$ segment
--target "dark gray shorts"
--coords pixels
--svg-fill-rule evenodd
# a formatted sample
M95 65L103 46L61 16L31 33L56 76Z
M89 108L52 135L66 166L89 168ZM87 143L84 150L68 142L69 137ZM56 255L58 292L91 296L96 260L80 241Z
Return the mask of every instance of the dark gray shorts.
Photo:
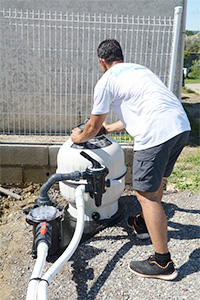
M133 189L144 192L154 192L158 190L162 181L162 177L169 177L173 169L175 163L182 150L186 144L188 140L189 135L189 131L186 131L159 145L154 147L143 150L137 151L134 152L133 163Z

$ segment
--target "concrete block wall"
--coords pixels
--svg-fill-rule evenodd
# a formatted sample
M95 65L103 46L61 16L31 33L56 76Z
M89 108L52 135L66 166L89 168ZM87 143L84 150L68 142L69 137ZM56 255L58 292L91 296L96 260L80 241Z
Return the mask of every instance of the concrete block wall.
M24 183L26 182L43 183L48 180L49 177L56 172L57 164L57 154L61 145L41 145L19 144L0 144L0 184L11 183ZM125 179L127 185L132 185L132 172L133 150L133 146L126 146L122 145L122 149L124 150L125 159L125 163L127 167L127 173Z

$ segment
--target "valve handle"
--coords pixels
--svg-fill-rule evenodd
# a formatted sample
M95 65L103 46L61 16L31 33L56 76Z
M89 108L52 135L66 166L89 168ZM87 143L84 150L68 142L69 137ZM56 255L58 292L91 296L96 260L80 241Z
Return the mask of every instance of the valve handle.
M102 168L102 166L98 161L94 159L89 155L85 152L83 151L81 151L80 154L84 157L91 162L92 162L92 164L93 168L98 169L98 168Z

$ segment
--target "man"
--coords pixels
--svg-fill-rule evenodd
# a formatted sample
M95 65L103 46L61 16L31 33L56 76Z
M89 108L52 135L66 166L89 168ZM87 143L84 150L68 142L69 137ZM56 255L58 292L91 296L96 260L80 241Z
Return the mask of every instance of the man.
M168 280L174 280L178 274L171 259L167 243L167 221L166 216L161 204L161 200L163 195L163 189L162 178L170 176L174 165L180 153L188 140L190 125L186 115L180 102L165 86L159 78L148 69L141 65L126 63L123 62L123 56L120 44L115 40L105 40L98 47L97 52L101 69L105 73L96 85L94 92L94 103L91 116L83 131L77 128L72 131L71 138L74 143L80 143L85 142L92 138L96 135L103 123L107 133L118 132L125 130L134 138L133 183L137 198L142 208L142 214L128 219L129 226L132 226L139 238L146 238L150 235L155 252L149 259L142 261L131 261L130 268L135 274L146 277L153 277ZM119 121L112 124L105 123L106 114L112 109L117 114Z

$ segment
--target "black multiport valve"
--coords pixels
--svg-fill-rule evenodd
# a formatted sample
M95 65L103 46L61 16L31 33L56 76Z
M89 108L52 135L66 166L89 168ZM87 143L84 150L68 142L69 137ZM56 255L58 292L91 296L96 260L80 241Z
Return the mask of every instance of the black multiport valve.
M101 206L103 192L104 194L106 190L105 187L106 185L105 178L109 172L108 168L106 166L102 165L97 161L91 157L86 153L83 150L80 154L90 161L92 162L92 166L89 166L84 173L84 179L87 179L88 185L86 185L86 192L89 192L90 196L95 199L95 204L97 207Z

